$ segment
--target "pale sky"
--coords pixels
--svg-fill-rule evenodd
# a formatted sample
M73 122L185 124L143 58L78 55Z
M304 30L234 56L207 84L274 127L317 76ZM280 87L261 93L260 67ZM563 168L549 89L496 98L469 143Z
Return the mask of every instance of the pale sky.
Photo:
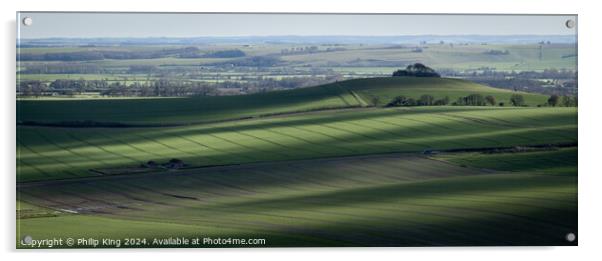
M60 37L75 38L118 37L182 37L227 36L332 35L374 36L411 35L575 35L577 26L571 29L564 25L568 19L576 20L576 15L404 15L314 14L253 14L153 13L53 13L23 12L17 14L19 27L18 36L23 39ZM30 17L34 20L32 26L24 26L21 22L24 17Z

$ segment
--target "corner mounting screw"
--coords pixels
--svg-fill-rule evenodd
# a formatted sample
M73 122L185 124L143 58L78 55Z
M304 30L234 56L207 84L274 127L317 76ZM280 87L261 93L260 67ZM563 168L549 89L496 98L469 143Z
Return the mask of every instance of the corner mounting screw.
M24 17L22 21L23 25L27 26L31 26L33 23L33 19L30 17Z
M572 242L575 241L576 237L577 236L573 233L569 233L566 235L566 239L568 242Z
M575 25L575 21L571 19L570 19L565 22L565 26L570 29L574 27Z

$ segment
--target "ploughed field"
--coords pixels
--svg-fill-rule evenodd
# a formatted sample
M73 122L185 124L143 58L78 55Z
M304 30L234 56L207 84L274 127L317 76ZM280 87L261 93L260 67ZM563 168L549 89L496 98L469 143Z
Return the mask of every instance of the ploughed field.
M547 167L576 165L576 147L548 151L503 153L506 162L536 155L537 159L551 156L550 165L544 162L541 171L520 167L505 172L456 165L446 161L474 157L474 153L447 154L430 158L405 154L393 154L288 162L254 164L179 171L167 174L159 173L31 183L24 184L19 187L21 201L34 202L45 209L30 210L29 215L36 214L43 217L18 219L18 235L29 235L34 238L69 237L77 238L106 237L117 239L131 238L162 239L170 237L249 238L266 239L265 246L373 246L480 245L573 245L565 240L565 234L577 230L577 170L549 173ZM495 159L499 154L481 154L482 158ZM258 245L233 245L252 247Z
M393 108L369 107L374 96L384 101L399 95L416 98L423 94L454 99L471 94L494 95L498 101L506 101L512 93L455 79L415 79L403 77L348 81L310 88L244 96L159 99L80 100L18 101L17 130L17 241L27 234L36 239L57 237L164 238L172 236L226 238L264 238L266 246L413 246L436 245L575 245L564 238L568 232L577 232L577 108L536 107L548 98L535 94L523 94L529 107L456 106L401 107Z

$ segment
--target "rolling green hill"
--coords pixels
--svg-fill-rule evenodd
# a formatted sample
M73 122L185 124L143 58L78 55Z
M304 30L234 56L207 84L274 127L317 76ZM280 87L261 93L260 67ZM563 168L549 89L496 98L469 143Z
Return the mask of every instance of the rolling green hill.
M265 238L265 246L336 246L577 245L564 239L567 233L577 231L577 107L534 107L546 100L547 96L522 93L529 107L471 106L442 106L369 108L375 96L383 103L399 95L415 98L427 93L439 99L447 95L451 100L471 94L492 95L506 104L512 92L455 79L398 77L351 80L314 87L241 96L146 99L62 100L18 101L18 120L51 123L86 121L139 125L116 129L109 126L40 126L22 124L17 126L17 242L27 235L36 238L66 237L145 238L149 240L174 236L224 238ZM151 161L161 164L177 158L186 164L180 168L149 167ZM121 247L157 247L161 245L130 246Z
M17 234L41 238L64 237L83 238L95 235L118 239L131 237L152 239L170 236L211 237L265 238L265 246L333 246L516 245L576 245L563 239L566 232L577 230L577 207L576 171L562 175L540 175L532 166L513 168L513 172L500 172L457 166L419 156L393 154L361 157L211 168L164 175L159 174L124 177L108 177L96 180L69 181L25 186L19 189L21 201L34 202L42 208L20 202L19 209L29 217L18 220ZM525 153L527 157L534 156L542 161L537 167L545 171L550 167L574 166L576 149L549 152ZM520 153L492 155L506 157L502 166L521 162ZM457 154L454 159L464 159L464 154ZM489 168L499 168L490 163Z
M566 143L577 142L577 112L575 108L518 108L447 106L431 107L371 109L344 111L327 111L248 120L186 126L155 128L62 128L27 126L18 126L17 144L19 165L17 180L23 181L86 177L98 175L92 169L102 169L121 168L123 173L131 172L127 168L150 160L165 162L172 158L182 159L192 167L227 164L237 164L253 162L289 160L396 152L421 152L426 149L474 148Z
M110 123L168 125L210 122L278 114L338 108L345 108L371 106L373 97L379 97L379 105L385 104L396 96L402 95L415 98L427 93L438 99L447 96L453 101L462 96L473 94L492 95L500 102L508 103L509 98L514 92L489 87L458 79L434 78L388 77L350 80L312 87L248 95L230 96L161 99L113 99L91 100L17 100L17 120L21 122L53 123L62 122L88 121ZM531 106L544 103L547 97L537 94L521 93L525 98L526 103Z
M379 106L385 104L391 100L396 96L402 95L416 99L425 94L432 95L436 100L448 96L452 102L460 98L472 94L480 94L484 96L490 95L495 97L498 102L503 102L508 105L511 94L521 94L525 99L525 103L530 106L546 103L547 97L543 95L530 93L518 92L494 88L459 79L445 78L396 77L389 77L387 78L372 78L351 80L332 85L338 85L346 90L359 95L364 101L370 101L372 97L378 97L380 100Z

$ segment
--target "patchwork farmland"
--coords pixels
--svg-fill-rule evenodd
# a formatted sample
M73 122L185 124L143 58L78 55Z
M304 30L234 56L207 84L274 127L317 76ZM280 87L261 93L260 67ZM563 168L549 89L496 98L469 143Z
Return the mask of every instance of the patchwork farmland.
M400 77L352 80L314 87L241 96L146 99L61 100L19 100L17 106L18 215L17 242L24 234L36 238L101 236L115 238L219 237L266 238L265 246L368 246L483 245L575 245L564 236L577 230L577 109L573 107L536 107L546 101L547 96L496 89L457 79ZM438 98L449 97L454 99L476 93L509 103L511 94L522 93L526 106L453 106L383 107L385 102L399 95L415 98L428 94Z

